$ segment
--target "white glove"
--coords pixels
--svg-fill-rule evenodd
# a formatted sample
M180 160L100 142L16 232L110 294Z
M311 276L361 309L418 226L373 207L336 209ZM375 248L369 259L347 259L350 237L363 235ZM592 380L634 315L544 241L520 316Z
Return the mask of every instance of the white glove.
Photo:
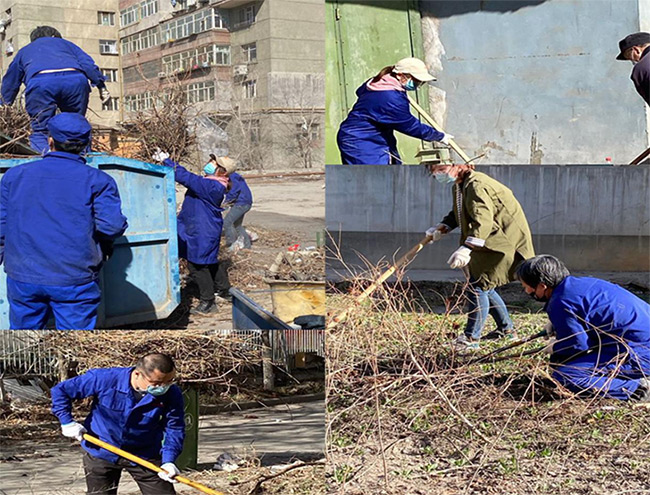
M554 338L550 338L546 346L543 350L542 352L546 354L551 355L553 354L553 347L557 340L553 337Z
M425 235L433 237L432 238L432 242L434 242L439 241L444 234L441 230L438 229L438 227L430 227L425 233Z
M467 265L470 261L471 254L472 250L465 246L461 246L451 255L447 262L452 269L461 268Z
M165 481L172 483L177 483L179 482L173 479L176 475L180 474L180 470L176 467L174 463L165 463L160 466L165 472L158 472L158 476Z
M439 142L443 143L444 145L448 146L450 145L449 140L454 138L454 136L450 134L444 133L442 138Z
M152 160L158 162L162 162L170 157L169 153L163 151L159 149L157 149L152 155Z
M99 92L100 98L103 104L107 104L111 98L111 94L110 93L106 87L101 87L103 88L99 88Z
M77 422L73 422L68 424L62 425L62 434L66 437L75 439L79 441L83 440L83 434L87 432L84 426Z
M544 327L545 332L546 330L546 335L549 337L554 337L556 336L556 332L551 322L548 322Z

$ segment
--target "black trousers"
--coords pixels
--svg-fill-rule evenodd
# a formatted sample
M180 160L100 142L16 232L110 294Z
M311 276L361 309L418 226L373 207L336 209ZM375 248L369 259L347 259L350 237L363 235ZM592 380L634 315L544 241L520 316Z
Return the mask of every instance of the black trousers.
M88 495L117 495L118 486L122 470L126 470L133 478L139 486L142 495L176 495L173 484L163 480L156 473L138 465L134 465L129 461L120 458L115 464L100 458L96 458L85 452L83 460ZM152 460L154 464L160 465L160 461Z
M228 276L227 267L223 262L206 265L196 264L188 261L188 265L190 274L197 285L199 289L199 294L201 301L213 301L215 292L228 291L231 287Z

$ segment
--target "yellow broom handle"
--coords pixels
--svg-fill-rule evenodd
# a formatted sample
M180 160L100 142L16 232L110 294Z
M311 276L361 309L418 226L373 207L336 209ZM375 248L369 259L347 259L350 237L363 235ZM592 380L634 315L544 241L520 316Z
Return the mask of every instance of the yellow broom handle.
M114 446L103 441L86 433L82 437L87 441L146 468L158 473L167 471L150 462ZM214 490L202 484L178 475L173 478L179 482L187 485L209 495L224 495L223 493Z

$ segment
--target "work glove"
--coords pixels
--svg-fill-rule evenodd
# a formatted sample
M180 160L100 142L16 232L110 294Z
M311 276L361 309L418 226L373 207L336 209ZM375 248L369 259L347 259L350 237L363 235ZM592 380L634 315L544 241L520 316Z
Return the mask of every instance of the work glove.
M461 246L451 255L447 262L452 269L461 268L466 266L470 262L471 254L471 249L465 246Z
M172 478L179 474L180 474L180 470L176 467L174 463L166 463L159 466L165 471L161 472L158 472L158 476L165 481L172 483L177 483L179 482Z
M114 250L114 242L111 240L100 240L99 242L103 260L104 262L108 261L113 254Z
M66 437L75 439L79 441L83 440L83 434L87 432L87 431L83 425L77 422L74 422L62 425L62 434Z
M451 145L450 144L449 140L454 138L454 136L450 134L444 133L443 132L443 136L441 140L439 141L443 144L447 146Z
M550 355L552 355L554 351L553 352L553 347L557 340L555 337L551 337L553 338L550 338L546 346L542 351L544 353Z
M556 336L556 332L551 322L548 322L544 327L544 329L546 332L547 337L551 338Z
M433 237L432 238L432 242L434 242L439 241L444 234L437 226L436 227L432 227L428 229L425 233L425 235Z
M152 155L152 160L158 162L162 162L170 157L169 153L163 151L158 148Z
M111 94L110 93L106 87L101 87L103 88L99 88L99 92L100 98L103 104L107 104L111 98Z

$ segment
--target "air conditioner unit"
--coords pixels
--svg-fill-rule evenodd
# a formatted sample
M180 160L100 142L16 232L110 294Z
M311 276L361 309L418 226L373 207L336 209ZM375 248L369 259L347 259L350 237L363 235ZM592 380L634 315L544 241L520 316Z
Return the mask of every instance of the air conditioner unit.
M246 76L248 73L248 66L246 65L237 65L233 66L233 74L236 76Z
M188 7L195 6L197 4L197 0L187 0L187 5Z
M159 72L158 75L159 78L163 78L167 76L167 73L165 72Z

